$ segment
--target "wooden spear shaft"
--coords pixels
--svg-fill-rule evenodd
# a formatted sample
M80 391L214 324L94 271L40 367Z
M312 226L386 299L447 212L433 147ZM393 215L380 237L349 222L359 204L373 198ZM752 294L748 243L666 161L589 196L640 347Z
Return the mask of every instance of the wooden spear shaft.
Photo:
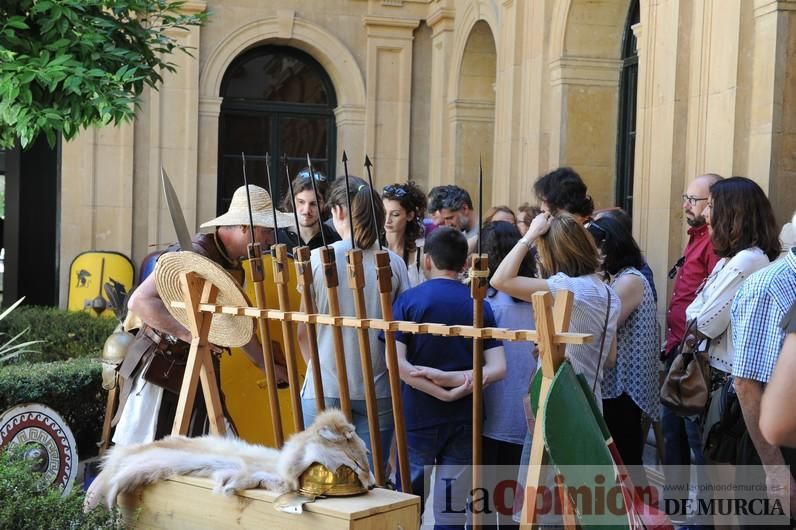
M268 401L275 441L277 448L282 448L284 438L278 396L273 353L270 331L267 320L263 318L257 318L258 327L261 343L266 379ZM266 297L263 283L264 277L264 272L261 247L259 243L253 243L248 245L248 257L257 307L261 309L266 309Z
M313 282L312 269L310 265L310 249L306 245L294 248L297 283L301 288L301 298L305 313L312 314L316 312L311 290ZM316 409L319 413L325 409L325 403L317 339L317 331L315 323L307 322L306 327L309 340L310 356L310 361L313 368L313 382L316 399Z
M303 412L301 403L299 379L293 329L291 323L286 319L281 321L281 326L285 347L285 353L290 391L291 402L293 410L293 422L295 431L299 432L304 429ZM288 291L289 273L287 266L287 247L283 244L276 244L271 248L274 277L276 282L278 302L281 311L290 312Z
M407 493L411 492L411 479L409 470L407 441L406 440L405 422L401 398L401 387L394 331L385 329L385 345L394 421L395 437L397 449L402 491ZM389 253L385 251L380 251L375 254L376 266L382 313L382 318L389 321L394 318L391 299L392 289L392 276Z
M367 415L375 480L377 485L385 485L382 457L382 451L378 418L378 412L369 338L367 329L361 326L357 331L366 403ZM349 289L352 288L355 310L355 316L359 319L367 319L367 314L365 305L364 286L365 288L362 251L358 249L352 249L346 253Z
M347 376L347 371L344 346L341 326L333 325L331 329L335 354L337 372L338 386L342 411L350 422L352 420L352 413ZM335 249L325 246L320 249L321 262L323 267L329 307L329 315L333 317L340 317L339 301L337 289L339 285L339 280L337 272Z
M473 412L472 445L473 453L472 486L473 491L481 486L482 439L483 417L483 339L475 338L473 344ZM483 327L484 321L483 308L487 285L487 254L473 255L471 278L471 294L473 301L473 327ZM479 513L473 512L473 523L476 528L479 524Z

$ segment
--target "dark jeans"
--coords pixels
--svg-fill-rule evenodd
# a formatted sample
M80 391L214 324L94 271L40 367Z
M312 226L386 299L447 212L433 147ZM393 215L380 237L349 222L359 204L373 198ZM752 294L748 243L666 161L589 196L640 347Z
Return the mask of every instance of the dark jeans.
M407 440L412 489L412 493L421 496L421 515L424 509L426 497L430 490L431 473L423 473L426 466L445 466L435 470L434 494L434 511L435 529L463 529L468 516L465 512L470 490L472 453L472 425L467 423L445 423L425 428L407 429ZM400 484L400 472L396 483Z
M482 462L484 466L500 466L499 475L495 477L498 481L509 480L514 481L518 475L523 449L523 444L518 444L497 440L487 437L482 437ZM515 527L519 525L514 522L511 515L502 515L496 510L491 514L482 516L483 530L499 528ZM510 505L515 504L515 499L502 499ZM482 476L489 476L489 468L483 470ZM493 503L499 502L496 498Z
M618 398L603 399L603 415L612 437L623 462L627 466L633 466L629 469L634 485L640 487L647 486L646 474L641 471L644 440L642 429L642 411L628 394L622 393Z

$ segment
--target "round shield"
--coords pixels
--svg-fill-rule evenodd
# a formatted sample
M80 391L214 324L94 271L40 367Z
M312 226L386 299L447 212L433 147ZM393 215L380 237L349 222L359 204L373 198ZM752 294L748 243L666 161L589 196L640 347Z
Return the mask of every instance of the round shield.
M77 448L73 434L64 420L57 412L41 404L23 404L7 410L0 416L0 450L6 448L21 447L25 458L36 461L32 469L43 474L46 481L61 490L65 496L69 493L76 477L78 465Z

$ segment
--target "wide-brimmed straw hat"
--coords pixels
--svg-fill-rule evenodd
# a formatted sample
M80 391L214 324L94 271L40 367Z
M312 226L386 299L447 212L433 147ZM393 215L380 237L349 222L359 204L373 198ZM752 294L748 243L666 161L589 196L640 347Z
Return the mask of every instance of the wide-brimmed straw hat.
M257 185L248 185L251 203L253 225L268 228L274 228L274 213L275 211L278 227L295 227L293 216L274 209L271 197L266 190ZM202 228L221 226L250 225L250 219L245 186L241 186L234 193L228 211L220 216L201 224Z
M185 327L190 329L186 309L172 307L171 301L184 301L183 286L181 280L181 273L192 272L209 281L219 289L214 303L218 305L237 306L250 306L248 299L232 276L222 267L208 258L190 251L164 253L158 260L155 269L156 289L170 314ZM208 341L215 345L225 347L240 347L250 342L253 334L253 318L224 314L213 314Z

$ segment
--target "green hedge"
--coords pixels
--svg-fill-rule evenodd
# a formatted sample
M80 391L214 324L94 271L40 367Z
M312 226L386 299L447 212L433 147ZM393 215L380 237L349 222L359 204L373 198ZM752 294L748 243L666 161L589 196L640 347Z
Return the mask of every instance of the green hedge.
M68 496L62 496L60 491L50 489L41 483L40 475L31 470L31 463L20 458L19 452L3 451L0 455L0 528L20 530L61 529L113 529L125 527L118 511L110 512L103 505L88 514L83 513L82 507L84 495L76 486Z
M96 455L98 451L97 444L100 440L105 410L106 394L101 385L101 363L86 358L48 363L19 363L0 367L0 413L13 406L25 403L42 403L57 411L68 424L75 437L81 459Z
M70 359L76 357L99 357L105 341L119 322L115 318L93 317L85 312L72 312L50 307L28 306L21 306L0 321L0 332L13 336L26 328L31 328L22 340L42 340L46 342L33 345L32 348L42 353L25 353L20 361L39 362L46 362Z

